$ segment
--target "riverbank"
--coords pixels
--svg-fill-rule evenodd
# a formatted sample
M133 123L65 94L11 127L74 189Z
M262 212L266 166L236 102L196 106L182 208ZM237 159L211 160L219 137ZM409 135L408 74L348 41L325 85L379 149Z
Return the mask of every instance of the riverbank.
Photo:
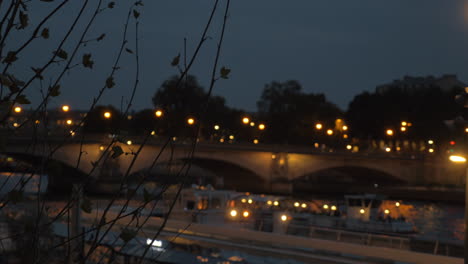
M442 202L459 203L464 203L465 199L465 188L447 187L405 186L399 186L393 187L389 186L375 187L370 187L341 184L318 184L312 185L293 186L291 193L295 196L335 196L339 195L361 193L371 193L382 194L386 196L390 199L416 200Z

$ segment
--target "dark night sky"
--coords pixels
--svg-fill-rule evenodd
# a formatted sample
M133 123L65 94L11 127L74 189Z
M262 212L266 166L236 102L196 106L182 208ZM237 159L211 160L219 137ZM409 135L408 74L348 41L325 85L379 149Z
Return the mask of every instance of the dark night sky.
M315 1L305 0L286 1L276 0L233 0L220 64L232 69L231 78L217 83L214 93L225 97L229 106L256 111L256 103L265 84L273 80L282 81L293 79L299 80L305 91L325 93L328 99L345 109L355 95L365 90L372 91L376 86L408 75L419 76L434 75L438 76L445 73L457 74L462 81L468 81L468 6L461 0L442 1L438 0L394 0L390 1L358 0ZM151 107L151 97L164 79L178 72L169 65L172 58L183 50L183 38L188 37L188 50L191 55L208 17L212 1L204 0L172 0L168 1L145 1L145 6L141 10L140 47L141 59L141 85L136 95L133 109L138 110ZM120 4L127 1L117 1L116 8L100 17L92 31L93 36L106 31L108 35L104 41L98 44L90 44L79 53L92 52L95 63L94 70L75 69L61 82L64 89L62 95L51 103L52 106L67 102L75 108L86 109L105 79L118 46L124 20L129 4ZM121 99L128 100L134 73L133 58L128 54L124 54L123 64L117 78L117 87L107 93L101 104L120 105ZM208 86L216 41L209 40L191 73L196 75L204 86ZM62 32L56 33L52 30L62 30L64 26L77 11L79 1L74 1L63 13L51 22L52 39L38 41L39 47L50 50ZM30 73L29 66L43 60L50 51L41 52L33 48L26 53L33 58L13 68L21 74ZM221 11L209 36L217 38L220 28ZM134 43L133 26L131 26L129 47L133 49ZM29 95L37 100L39 85ZM52 5L39 2L41 6ZM34 15L30 20L37 21Z

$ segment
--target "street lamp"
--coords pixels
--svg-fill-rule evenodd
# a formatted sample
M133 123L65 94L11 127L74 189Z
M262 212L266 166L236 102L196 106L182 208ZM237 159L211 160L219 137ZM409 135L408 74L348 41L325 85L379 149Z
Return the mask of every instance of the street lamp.
M161 110L156 110L155 112L155 116L158 118L162 117L163 113L163 111Z
M465 221L465 231L464 252L464 263L467 264L468 262L468 166L466 166L466 157L459 155L451 155L450 157L449 155L449 160L455 163L464 163L465 165L465 217L464 215Z
M61 108L63 112L68 112L70 109L71 108L67 105L63 105Z
M22 110L23 109L19 106L18 106L14 108L14 112L16 113L20 113Z
M105 111L103 115L105 119L110 119L112 115L111 114L109 111L106 111L106 113Z
M327 131L327 135L331 135L329 136L333 135L333 130L329 129Z
M315 127L317 130L321 130L323 126L321 123L317 123L315 126Z
M194 125L195 123L195 119L193 118L188 118L187 120L187 124L190 125Z
M244 125L245 124L249 124L250 120L248 117L243 117L242 121Z
M387 128L386 133L388 136L393 136L394 133L392 129L388 129Z
M260 130L264 130L265 129L265 125L263 124L259 124L258 129Z

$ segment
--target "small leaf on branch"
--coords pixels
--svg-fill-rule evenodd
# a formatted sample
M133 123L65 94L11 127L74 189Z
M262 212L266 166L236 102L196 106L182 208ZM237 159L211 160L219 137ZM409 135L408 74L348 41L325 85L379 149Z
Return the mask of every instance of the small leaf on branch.
M133 54L133 51L131 49L127 48L125 49L126 51L127 52L131 54Z
M82 201L80 206L81 210L82 210L86 213L90 214L92 211L92 203L90 199L86 197L84 197Z
M82 60L82 64L83 62L84 67L91 68L92 70L94 62L94 61L91 60L91 55L90 53L88 54L84 54Z
M112 149L113 153L112 154L112 158L114 158L114 159L118 157L124 153L121 147L119 146L114 146Z
M111 76L107 78L106 81L106 86L107 88L111 88L115 86L114 80L112 76Z
M5 86L9 87L13 85L13 83L8 76L1 74L0 75L0 84L1 84Z
M133 9L133 14L136 19L140 16L140 13L138 11L134 10Z
M106 35L105 33L102 34L95 40L99 41L103 40Z
M55 97L59 96L60 94L60 85L56 84L58 85L56 85L52 87L50 87L50 92L49 90L50 96Z
M179 64L180 60L180 53L175 57L174 57L171 63L171 66L177 66Z
M27 99L25 95L20 95L16 98L16 102L19 104L30 104L31 102Z
M220 71L220 77L224 79L228 79L229 78L228 76L231 71L230 69L226 68L223 66Z
M109 8L111 9L114 8L115 4L115 2L111 1L113 2L109 2L108 7Z
M44 39L48 39L49 37L49 30L48 28L44 28L41 33L41 35Z
M23 29L27 27L28 25L28 21L29 19L27 14L22 12L21 10L19 14L20 25L18 29Z
M61 49L57 51L56 54L59 58L66 60L68 58L68 54L65 50Z
M8 197L10 201L14 204L15 204L19 202L23 201L24 197L23 195L23 191L21 190L12 190L8 193Z
M137 234L136 230L128 229L129 228L124 228L119 236L124 242L127 242L134 238Z
M18 58L16 57L16 53L13 51L9 51L7 54L6 58L5 56L4 62L9 64L17 60Z

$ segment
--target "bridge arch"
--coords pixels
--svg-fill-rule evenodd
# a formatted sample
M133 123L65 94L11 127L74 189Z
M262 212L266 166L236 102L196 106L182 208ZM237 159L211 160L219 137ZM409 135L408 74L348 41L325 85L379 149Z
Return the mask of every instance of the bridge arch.
M48 175L48 193L62 195L71 193L73 183L81 181L86 178L86 174L81 170L71 166L65 162L54 159L48 159L44 161L44 157L39 155L35 155L28 153L16 153L2 152L0 155L13 158L15 160L29 165L31 169L27 172L38 174L44 173Z
M374 188L378 191L378 188L393 185L403 185L408 183L406 181L396 176L382 170L367 167L357 166L347 166L345 165L326 168L306 173L292 180L293 190L300 191L322 191L332 192L336 191L337 193L358 192L361 190L368 190Z
M403 184L407 182L400 178L386 172L385 171L367 167L355 166L338 166L321 169L316 171L310 172L300 176L292 181L309 181L327 183L366 183L395 184Z
M251 170L232 162L211 158L195 157L191 159L191 167L189 173L189 184L194 183L210 184L218 188L228 189L232 190L257 192L264 191L267 184L263 178ZM174 177L186 162L189 162L189 158L181 158L171 161L161 161L157 163L148 176L148 180L159 182L174 183L180 183ZM134 173L137 178L139 174L147 173L148 168L145 168Z

